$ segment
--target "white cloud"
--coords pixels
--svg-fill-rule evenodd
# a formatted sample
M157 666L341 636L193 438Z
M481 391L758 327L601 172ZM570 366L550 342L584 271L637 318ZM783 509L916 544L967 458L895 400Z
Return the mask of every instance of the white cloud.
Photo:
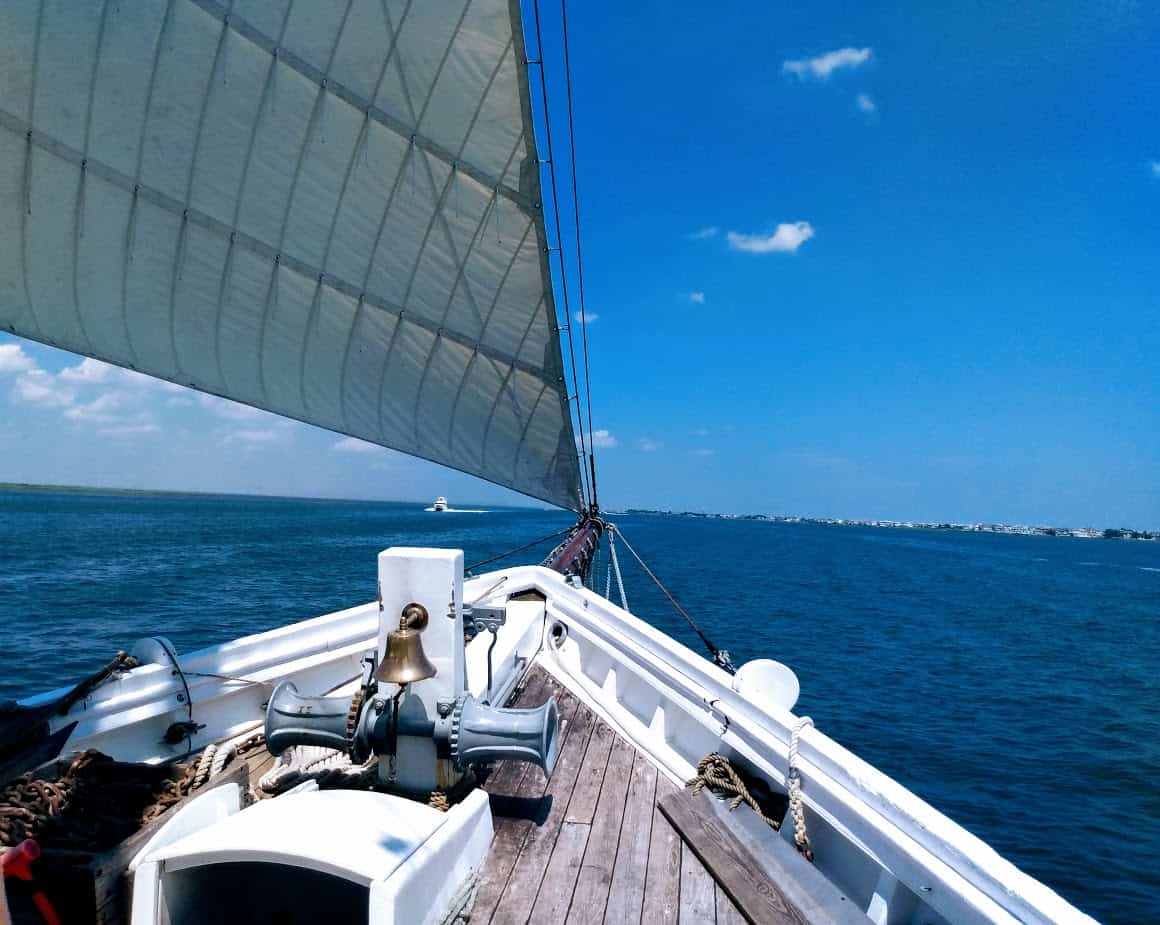
M15 400L59 410L64 418L74 423L93 427L101 435L121 437L160 431L157 415L146 406L150 390L157 381L138 373L88 358L55 374L43 369L17 345L0 345L0 364L9 371L20 370L11 392Z
M605 429L596 429L589 436L590 445L597 448L615 448L618 444L617 438Z
M704 305L706 301L705 294L703 291L693 291L688 294L688 301L692 304Z
M74 366L64 368L58 375L62 380L79 383L106 383L117 373L117 368L98 360L91 358L84 358L82 362Z
M198 393L197 400L200 405L217 416L227 420L242 421L253 420L267 413L251 406L245 405L205 393Z
M578 323L587 324L591 324L597 321L601 317L597 314L592 312L587 312L582 316L581 311L574 311L573 316L574 320Z
M865 113L870 114L876 112L877 106L875 102L868 94L861 93L856 96L856 105L859 110Z
M858 49L851 47L846 47L805 59L787 60L783 62L783 71L796 74L800 78L814 77L822 80L827 79L835 70L860 67L870 59L872 52L870 47Z
M381 446L353 437L346 437L337 441L331 448L334 452L367 454L368 453L377 453L385 450Z
M222 441L224 445L239 444L251 448L271 444L286 438L286 433L284 429L267 428L265 429L242 429L228 432Z
M172 392L186 392L185 387L132 370L116 366L91 358L84 358L79 364L62 369L58 375L61 380L78 385L97 384L114 384L143 389L156 389Z
M121 418L119 412L124 404L124 397L118 393L113 392L102 395L87 403L75 404L68 408L64 413L66 417L72 420L81 420L109 424Z
M5 343L0 345L0 374L29 372L37 368L36 362L24 352L20 344Z
M664 443L649 437L644 437L640 439L638 444L640 449L645 452L654 452L663 449Z
M772 234L767 235L742 233L731 231L726 236L731 249L751 253L768 253L772 252L795 253L803 243L813 237L815 233L810 223L802 221L791 223L780 223Z
M698 230L687 235L686 237L691 240L706 240L711 239L717 236L720 230L718 226L704 226Z
M13 396L20 401L50 407L69 407L74 403L76 398L74 390L66 385L62 386L56 377L39 368L34 368L16 378L13 388Z
M154 423L142 423L140 424L131 424L100 428L98 432L102 435L115 437L132 436L161 432L158 424Z

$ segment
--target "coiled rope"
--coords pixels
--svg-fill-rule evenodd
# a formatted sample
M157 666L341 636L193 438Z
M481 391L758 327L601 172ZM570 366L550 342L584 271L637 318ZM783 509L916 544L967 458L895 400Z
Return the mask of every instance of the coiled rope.
M730 802L730 811L734 810L743 803L749 806L760 819L776 831L780 829L781 822L768 816L750 793L745 783L730 761L718 753L714 752L707 755L698 763L696 776L687 782L686 786L696 793L707 787L716 793L733 794L734 798Z

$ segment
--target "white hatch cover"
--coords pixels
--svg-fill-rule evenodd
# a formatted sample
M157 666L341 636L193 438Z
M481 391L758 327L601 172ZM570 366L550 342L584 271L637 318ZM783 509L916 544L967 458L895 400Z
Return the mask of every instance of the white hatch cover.
M246 861L282 864L328 873L365 886L390 875L448 819L448 814L403 798L377 793L335 790L290 794L258 803L155 854L149 860L160 861L168 872L206 865Z

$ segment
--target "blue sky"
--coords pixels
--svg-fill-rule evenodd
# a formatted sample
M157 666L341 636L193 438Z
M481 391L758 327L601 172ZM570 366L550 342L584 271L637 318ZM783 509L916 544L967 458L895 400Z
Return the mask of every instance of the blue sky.
M793 8L725 3L707 17L702 3L639 3L601 9L574 3L570 20L586 283L601 494L605 505L848 516L1160 526L1160 62L1160 12L1143 6L974 4L955 12L922 3L885 11L858 4ZM9 337L0 349L0 479L411 499L433 496L496 503L516 496L434 466L92 365Z

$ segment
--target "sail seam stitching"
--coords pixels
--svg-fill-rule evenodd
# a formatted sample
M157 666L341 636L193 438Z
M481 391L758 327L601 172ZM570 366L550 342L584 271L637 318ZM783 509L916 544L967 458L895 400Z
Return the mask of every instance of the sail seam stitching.
M346 399L350 357L356 329L362 316L366 286L373 271L375 257L402 175L408 156L403 155L387 202L379 222L374 243L369 256L362 287L348 333L344 350L340 380L340 400L344 424L349 427L349 413ZM386 0L382 0L384 20L389 35L390 43L371 98L377 98L397 47L399 33L405 24L411 8L411 0L406 3L397 28L391 19ZM391 341L384 359L379 381L378 399L381 425L381 410L382 388L385 381L386 367L399 325L397 320L392 330ZM370 115L367 111L365 129L366 133L365 146L369 150L371 140Z
M72 278L72 291L78 326L90 352L93 348L93 343L85 324L81 307L79 275L81 240L83 236L84 211L86 196L86 170L83 162L78 180L76 208L74 219ZM88 97L82 144L82 154L87 158L91 136L91 129L98 70L102 52L109 4L109 0L104 0L97 32L96 43L90 75Z
M255 146L270 95L274 72L277 65L277 57L271 57L256 111L250 127L246 153L238 183L236 198L233 213L232 228L236 229L239 223ZM214 340L219 379L224 390L229 391L224 369L221 335L226 293L229 285L229 275L232 271L236 232L230 232L227 257L219 287L219 295L214 324ZM280 28L280 38L289 22L289 7Z
M21 134L25 136L22 190L22 202L20 206L21 254L23 285L27 310L37 330L44 336L45 332L33 303L29 281L29 218L32 206L33 136L29 126ZM31 71L28 104L28 119L29 123L35 120L36 89L39 64L45 1L38 3Z
M485 322L467 276L466 269L481 235L484 233L488 210L486 207L464 254L461 260L444 211L440 208L439 219L450 251L457 265L457 273L442 314L440 326L445 325L461 283L469 304L481 325ZM504 50L499 57L480 98L457 155L462 156L478 118L512 45L510 38ZM421 380L416 401L415 422L416 430L418 425L418 416L429 368L429 364ZM516 143L506 159L501 176L507 173L523 136L522 131ZM456 405L475 356L473 351L472 359L466 367L456 390ZM453 439L454 414L448 418L447 431L447 445L449 452ZM453 164L450 180L452 184L458 182L456 168ZM518 245L508 266L508 272L519 251ZM493 207L498 207L497 198L493 192L491 203ZM431 170L429 161L426 166L430 176ZM525 229L521 242L527 237ZM528 226L533 220L529 217ZM479 336L482 341L482 328Z
M509 276L517 255L522 251L523 246L532 230L532 223L529 222L519 243L513 251L512 257L508 264L504 274L501 278L480 335L481 342L495 309L496 305ZM449 420L449 434L453 433L459 405L464 388L478 356L478 351L474 351L470 362L458 387ZM531 325L525 329L525 334L516 353L518 357ZM480 452L481 466L485 458L486 452L485 446L481 445ZM503 387L497 392L493 409L503 395ZM533 319L537 316L541 298L532 314Z
M197 165L201 150L206 117L216 83L217 74L228 32L228 18L222 22L205 88L202 96L186 184L185 201L187 205L192 201ZM171 347L176 361L179 357L177 329L178 329L178 306L177 297L186 254L185 239L187 231L187 222L183 220L178 246L174 256L172 294L170 307L170 333ZM176 369L182 370L179 360ZM227 256L226 265L231 260Z
M269 260L279 257L282 266L309 279L317 279L321 270L292 255L282 254L268 244L213 217L194 208L185 209L183 204L164 193L143 184L134 184L130 177L100 162L89 159L87 169L96 177L131 194L136 190L136 197L160 208L180 218L183 211L188 211L187 220L203 229L228 237L231 232L235 235L235 244ZM366 304L432 333L438 333L440 325L427 319L407 314L402 307L371 293L365 293L357 286L333 274L324 274L326 286L355 300L363 294ZM32 145L78 167L82 158L78 151L30 127L22 120L0 108L0 126L22 137L30 133ZM443 336L471 348L479 347L480 351L506 365L514 365L523 371L541 379L545 370L512 357L499 350L482 344L456 331L444 328Z
M370 118L395 134L410 141L427 153L450 166L455 160L454 155L443 146L418 132L418 128L409 126L402 120L377 106L341 83L328 78L312 64L290 51L280 47L276 42L240 17L231 14L228 27L269 54L276 52L278 60L319 87L325 79L325 91L362 113L369 114ZM515 189L490 176L483 170L469 163L461 164L462 170L487 187L500 190L501 196L527 209L533 207L530 199ZM212 0L187 0L220 21L226 14L224 7Z

